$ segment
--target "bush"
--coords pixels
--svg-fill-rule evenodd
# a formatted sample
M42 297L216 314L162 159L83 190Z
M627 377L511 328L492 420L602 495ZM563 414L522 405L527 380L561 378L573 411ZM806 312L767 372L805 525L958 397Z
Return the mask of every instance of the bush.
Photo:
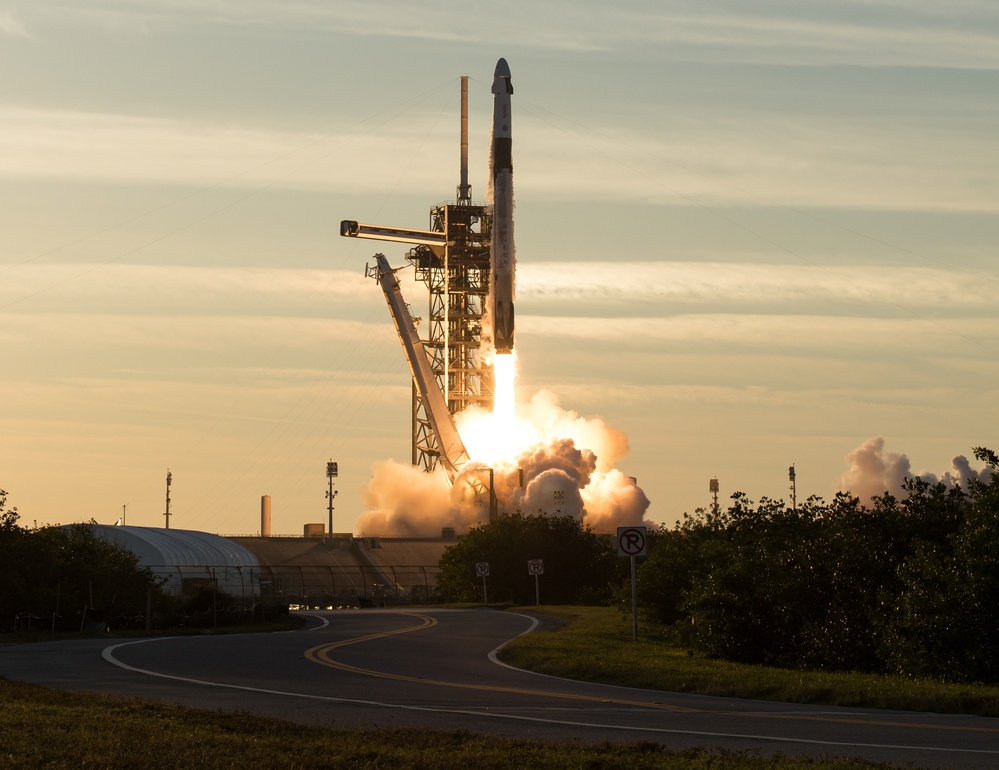
M960 681L999 682L999 663L993 653L999 646L999 477L994 453L979 448L975 455L991 467L986 481L972 481L967 491L914 479L907 481L903 500L885 493L868 509L848 494L839 494L829 505L814 497L793 511L779 501L764 499L757 505L738 492L726 512L697 511L672 529L662 528L651 540L651 549L638 574L641 606L651 619L667 625L673 639L707 655L744 663L758 663L793 668L902 673Z
M489 602L535 603L535 578L528 573L528 561L542 559L544 572L538 579L541 602L549 604L608 602L612 599L611 584L619 579L621 566L611 547L610 539L596 535L572 517L526 516L519 514L502 515L494 522L473 529L445 552L441 559L437 585L438 594L446 601L470 602L481 601L483 597L483 580L475 574L476 563L489 563L490 574L486 581Z

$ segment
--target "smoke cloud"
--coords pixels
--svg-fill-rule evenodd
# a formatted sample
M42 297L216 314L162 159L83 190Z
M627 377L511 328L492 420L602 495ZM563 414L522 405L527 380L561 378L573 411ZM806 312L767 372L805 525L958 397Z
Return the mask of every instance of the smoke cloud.
M952 469L939 476L927 471L912 473L910 460L906 455L886 451L884 437L869 438L847 455L845 459L850 468L839 478L837 490L848 492L860 499L863 504L870 505L874 497L882 495L886 492L896 496L900 495L905 478L920 478L932 484L941 482L950 487L959 487L966 492L972 479L987 482L991 476L991 468L985 468L980 471L973 469L965 456L961 455L952 458Z
M512 459L481 459L475 452L476 441L465 437L475 433L490 435L490 413L470 408L458 418L458 427L474 461L464 468L450 489L442 473L428 474L416 468L391 461L377 462L363 496L367 510L357 521L362 534L405 537L440 536L442 527L452 527L460 534L489 518L489 471L493 471L493 487L499 513L520 512L527 515L566 515L576 517L596 532L612 532L619 526L658 526L644 518L650 502L637 483L614 466L628 454L627 435L607 425L601 418L585 418L561 407L555 395L543 390L518 408L518 426L509 426L522 447Z
M392 460L385 460L373 464L371 479L362 492L366 511L357 521L360 534L405 537L439 537L443 527L452 527L458 532L464 532L477 521L476 508L461 497L459 487L449 488L444 473L429 474L411 465L404 465Z

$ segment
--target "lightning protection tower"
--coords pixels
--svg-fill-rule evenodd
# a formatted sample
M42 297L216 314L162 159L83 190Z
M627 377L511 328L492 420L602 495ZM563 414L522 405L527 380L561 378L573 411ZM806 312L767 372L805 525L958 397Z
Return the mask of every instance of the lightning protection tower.
M490 268L491 212L486 205L472 203L468 181L468 77L461 76L461 132L460 179L455 202L437 205L430 210L429 230L423 231L360 224L352 221L341 222L341 235L416 244L405 257L415 268L416 277L426 284L429 296L429 336L424 342L434 375L451 415L455 416L474 404L491 410L493 402L494 382L492 368L483 363L480 353L482 338L482 319L489 290ZM412 394L412 464L428 472L438 467L442 448L429 420L422 396L414 383Z

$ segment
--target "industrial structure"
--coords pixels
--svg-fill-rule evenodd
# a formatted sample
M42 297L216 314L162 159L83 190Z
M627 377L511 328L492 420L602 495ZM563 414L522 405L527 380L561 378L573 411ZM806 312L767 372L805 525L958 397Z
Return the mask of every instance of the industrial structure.
M429 337L421 341L416 332L416 323L404 301L388 261L380 253L365 273L379 282L387 300L413 376L412 405L412 464L428 472L441 467L452 482L468 458L454 424L454 416L473 405L492 409L495 381L491 364L485 360L484 351L490 348L508 353L513 349L513 289L512 170L510 126L510 72L505 60L499 60L494 78L494 132L490 155L490 172L494 179L501 168L504 177L493 206L473 203L468 178L468 76L461 77L460 179L455 202L435 206L431 211L428 231L363 224L350 220L341 221L341 236L414 244L405 257L415 268L417 279L426 284L429 296ZM505 220L501 227L504 256L498 275L494 238L497 215ZM496 136L497 110L504 129ZM494 283L503 289L497 296Z
M261 602L302 606L370 606L387 602L404 603L429 600L435 592L439 561L445 549L455 542L453 530L440 538L356 538L348 534L308 537L273 536L268 529L259 536L223 536L197 531L90 523L94 536L128 550L159 579L165 592L178 596L190 591L210 587L225 593L247 607ZM270 498L266 495L261 502L269 517Z

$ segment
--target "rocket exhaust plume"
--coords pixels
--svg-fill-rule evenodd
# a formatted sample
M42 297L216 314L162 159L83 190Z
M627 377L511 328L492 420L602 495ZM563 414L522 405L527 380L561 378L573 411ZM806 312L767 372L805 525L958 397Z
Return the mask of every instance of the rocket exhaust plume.
M358 530L367 535L437 537L443 526L454 527L459 534L488 519L488 471L492 468L499 512L573 516L595 531L608 533L620 526L659 526L645 518L650 502L636 482L615 467L629 453L627 436L598 417L584 417L561 406L553 393L541 390L525 403L518 403L518 414L513 418L471 406L458 416L458 428L471 459L449 490L442 474L429 475L417 468L390 461L378 463L365 490L366 511L358 520Z
M513 213L511 98L513 91L510 70L506 60L501 57L495 68L492 92L494 96L492 136L489 169L492 193L493 215L491 242L491 310L495 348L498 355L511 353L514 347L514 283L515 261Z
M948 488L959 487L966 492L972 479L987 482L993 472L987 467L979 471L974 470L965 456L959 455L952 459L952 471L946 471L940 475L927 471L913 472L910 460L906 454L886 451L884 437L876 436L863 442L845 457L850 469L842 474L836 486L837 491L848 492L859 499L864 506L872 506L875 498L886 493L898 497L903 495L903 486L906 478L919 478L931 484L941 482Z

